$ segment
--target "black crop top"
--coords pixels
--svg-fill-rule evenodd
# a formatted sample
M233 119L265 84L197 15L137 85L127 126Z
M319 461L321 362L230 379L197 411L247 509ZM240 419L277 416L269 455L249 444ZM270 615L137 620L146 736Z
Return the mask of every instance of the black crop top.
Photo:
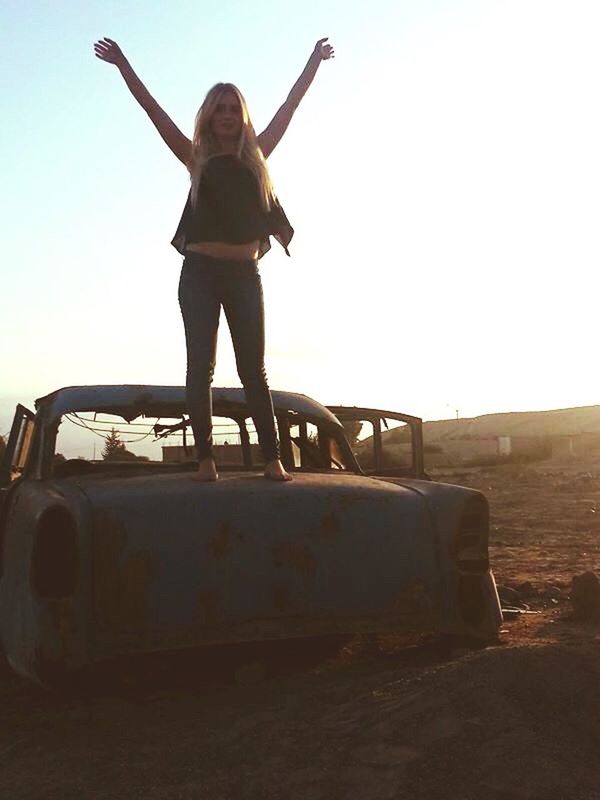
M275 201L268 212L263 209L260 200L258 182L253 172L235 155L225 154L210 158L202 171L196 203L192 202L192 189L189 194L175 235L171 243L181 254L185 256L187 245L204 241L217 241L242 245L259 239L259 259L270 249L269 235L273 235L289 255L288 246L294 232L279 202Z

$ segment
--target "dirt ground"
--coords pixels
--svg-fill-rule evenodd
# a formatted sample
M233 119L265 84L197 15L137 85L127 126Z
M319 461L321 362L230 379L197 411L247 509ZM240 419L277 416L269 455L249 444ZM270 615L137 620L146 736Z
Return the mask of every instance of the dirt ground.
M211 664L163 660L139 672L139 663L120 667L130 678L107 679L91 693L66 697L47 695L0 666L2 717L0 732L0 798L196 799L377 800L387 798L466 800L600 800L600 624L576 620L569 598L571 576L591 569L600 573L600 464L508 467L439 473L436 478L481 488L489 498L492 512L491 560L498 584L518 590L527 612L503 624L498 643L478 650L429 638L408 646L396 640L355 641L336 652L298 650L294 644L269 653L219 654Z

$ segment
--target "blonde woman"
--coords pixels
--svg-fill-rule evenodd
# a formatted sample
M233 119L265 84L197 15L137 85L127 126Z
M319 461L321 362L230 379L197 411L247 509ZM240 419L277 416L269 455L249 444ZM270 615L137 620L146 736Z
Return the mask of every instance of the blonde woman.
M198 455L197 480L213 481L218 478L212 450L212 412L210 388L215 364L218 324L221 305L225 312L232 337L239 376L243 384L265 462L264 476L277 481L291 481L280 460L272 403L264 366L264 310L258 260L269 248L271 235L286 249L294 233L278 201L265 162L283 136L298 105L310 85L322 61L335 56L326 38L318 41L304 69L286 99L264 131L256 136L243 95L232 83L217 83L208 93L197 114L192 141L183 134L145 88L116 42L105 37L94 45L97 58L117 66L130 91L148 115L167 145L190 172L191 188L172 244L184 257L179 289L179 300L184 323L187 351L187 402Z

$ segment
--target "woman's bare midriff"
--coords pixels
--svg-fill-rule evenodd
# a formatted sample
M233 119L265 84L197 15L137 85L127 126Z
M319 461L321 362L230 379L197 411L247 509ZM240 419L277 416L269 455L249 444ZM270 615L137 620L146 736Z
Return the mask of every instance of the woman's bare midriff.
M203 242L188 244L186 250L199 253L217 258L241 260L253 260L257 259L259 251L259 241L241 244L234 244L222 242Z

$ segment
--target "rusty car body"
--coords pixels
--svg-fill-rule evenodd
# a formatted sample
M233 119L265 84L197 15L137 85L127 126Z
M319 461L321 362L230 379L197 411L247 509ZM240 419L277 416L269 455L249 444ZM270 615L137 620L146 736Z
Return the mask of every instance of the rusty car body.
M437 631L493 639L502 618L488 558L488 504L483 494L465 487L435 483L425 477L420 419L374 409L328 408L303 395L272 391L283 464L295 475L292 483L264 481L242 389L213 389L214 416L237 432L217 446L221 479L208 485L191 480L195 466L188 436L184 387L130 386L65 387L36 401L36 414L18 405L0 473L0 637L6 656L16 671L44 684L57 674L125 654L173 650L214 644L339 634ZM178 436L177 459L164 447L162 460L58 458L56 452L58 431L68 420L107 440L102 418L140 427L156 441ZM389 420L398 427L396 451L406 456L387 470L382 453ZM372 457L362 469L356 454L372 445ZM357 437L369 423L369 434Z

